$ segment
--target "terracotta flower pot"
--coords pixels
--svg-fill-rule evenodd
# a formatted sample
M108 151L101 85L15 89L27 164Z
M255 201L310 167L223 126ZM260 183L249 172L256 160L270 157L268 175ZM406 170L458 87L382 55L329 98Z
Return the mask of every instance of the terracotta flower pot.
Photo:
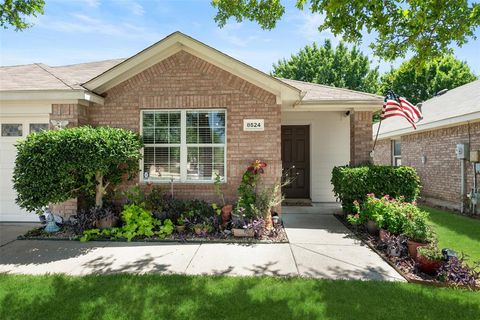
M231 218L231 214L233 209L233 205L229 205L231 204L223 206L223 207L221 211L222 224L224 224L224 225L229 222Z
M426 246L428 245L427 243L423 243L417 242L411 240L407 240L408 252L411 258L416 259L417 257L417 251L418 247Z
M366 226L368 233L372 235L378 235L379 231L379 230L375 222L371 220L369 220L368 222L367 220Z
M184 233L185 231L185 225L177 225L176 228L177 233Z
M115 226L117 224L118 218L114 216L107 216L109 217L100 218L96 220L95 224L97 228L102 229L111 228Z
M442 260L431 260L425 257L418 252L417 253L416 260L418 264L420 270L425 273L431 275L435 274L436 270L442 265Z
M380 241L385 242L386 242L390 234L388 231L384 229L380 229L379 234Z

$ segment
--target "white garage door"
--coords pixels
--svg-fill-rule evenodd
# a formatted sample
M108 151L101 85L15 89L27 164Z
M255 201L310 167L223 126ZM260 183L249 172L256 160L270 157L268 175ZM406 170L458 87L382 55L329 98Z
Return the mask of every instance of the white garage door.
M15 203L16 193L13 187L12 177L16 152L15 145L18 139L24 138L31 132L48 129L48 121L45 117L19 118L2 117L0 120L0 205L0 221L38 221L38 216L33 213L29 213L22 209Z

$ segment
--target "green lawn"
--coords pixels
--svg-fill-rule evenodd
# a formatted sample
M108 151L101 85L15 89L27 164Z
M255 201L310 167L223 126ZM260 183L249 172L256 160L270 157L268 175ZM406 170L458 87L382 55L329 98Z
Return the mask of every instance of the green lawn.
M430 213L430 220L438 236L440 248L448 247L458 252L462 252L469 256L469 263L471 264L475 261L480 261L480 220L467 217L441 210L427 207L421 207Z
M391 319L477 319L480 312L480 293L457 289L437 288L404 283L317 280L301 278L187 276L144 275L140 276L121 274L109 276L68 277L55 275L49 276L16 276L0 274L0 319L200 319Z

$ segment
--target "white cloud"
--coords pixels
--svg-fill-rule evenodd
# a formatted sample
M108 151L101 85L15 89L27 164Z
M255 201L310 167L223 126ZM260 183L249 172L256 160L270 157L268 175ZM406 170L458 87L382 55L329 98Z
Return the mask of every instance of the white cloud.
M249 32L243 28L243 23L231 23L221 28L216 28L215 33L224 41L233 45L240 47L246 47L255 42L260 41L265 42L269 42L271 39L261 37L257 35L251 34L247 36L244 35Z
M83 0L87 6L94 8L98 8L100 5L101 1L99 0Z
M118 21L114 23L102 20L83 14L72 14L70 19L68 16L66 20L41 18L37 22L37 27L40 27L60 32L71 33L85 33L105 35L114 37L131 38L138 38L150 41L156 41L164 36L164 35L140 25L136 25L129 23Z
M314 13L301 12L300 14L291 17L288 19L293 21L297 31L302 37L311 42L322 42L326 39L330 39L335 44L341 40L340 36L336 37L330 30L325 30L320 32L318 28L323 23L324 19L324 14Z
M131 9L134 15L141 16L143 16L145 12L145 11L142 5L136 2L133 2L131 5Z

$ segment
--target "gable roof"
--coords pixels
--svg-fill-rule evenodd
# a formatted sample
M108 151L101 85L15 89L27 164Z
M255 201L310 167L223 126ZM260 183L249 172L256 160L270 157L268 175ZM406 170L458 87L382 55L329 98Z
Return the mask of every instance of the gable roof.
M441 95L430 99L422 103L422 110L423 118L417 125L417 130L413 129L406 119L399 117L394 117L383 120L380 127L379 138L384 138L433 129L448 126L457 125L469 121L480 120L480 80L477 80L448 91ZM373 133L376 134L379 125L375 123Z
M194 55L255 85L279 97L283 102L288 101L292 103L301 99L301 92L300 90L265 73L229 56L205 44L178 31L171 34L158 42L116 65L83 84L84 87L93 92L101 94L118 84L141 72L162 60L182 50Z
M12 66L0 67L0 91L21 90L60 90L85 89L80 85L101 73L111 68L126 59L113 59L94 62L60 66L50 66L40 63Z
M140 72L168 57L182 50L194 55L220 68L238 76L253 84L270 92L277 96L277 103L283 103L290 111L297 110L337 110L340 105L342 109L349 110L353 108L379 109L383 103L382 97L372 94L300 81L277 78L271 76L200 42L180 32L176 32L131 57L126 59L116 59L60 66L50 66L40 63L18 66L12 66L0 67L0 99L16 100L20 97L24 100L31 97L23 94L26 91L34 91L34 96L53 97L59 99L64 92L75 91L79 94L84 93L98 99L103 99L94 93L100 94Z
M360 103L364 102L368 103L372 102L383 103L383 97L378 95L336 87L301 81L281 78L278 79L297 88L305 93L302 99L302 104L311 103L318 103L323 101L327 101L330 103L333 101L341 101L343 102L348 101L352 103Z

